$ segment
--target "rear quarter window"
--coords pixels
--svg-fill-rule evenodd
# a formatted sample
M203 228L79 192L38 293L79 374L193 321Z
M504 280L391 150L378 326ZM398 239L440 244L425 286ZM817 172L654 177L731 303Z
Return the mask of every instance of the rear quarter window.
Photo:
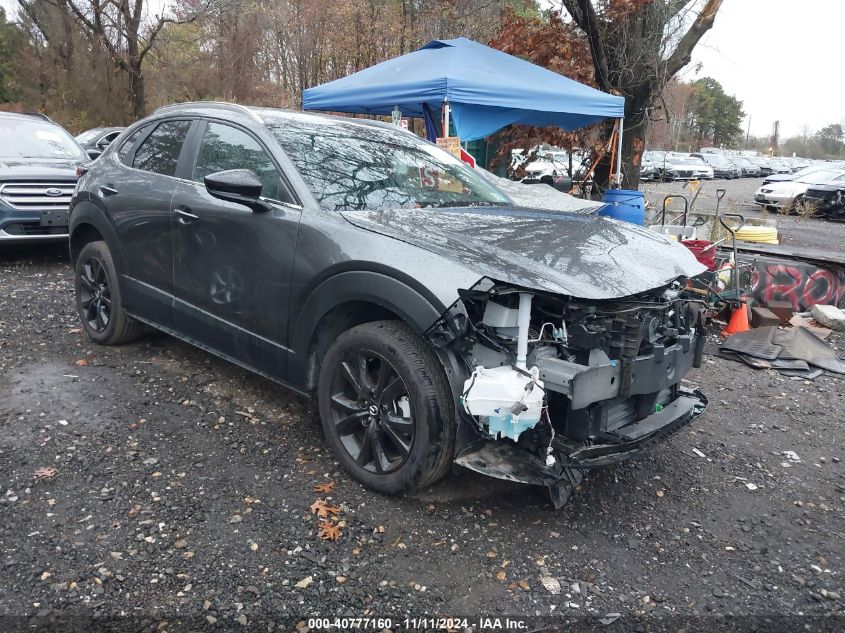
M151 129L152 125L147 125L140 127L131 134L128 137L119 148L117 154L120 161L128 166L131 166L132 151L140 138L141 138Z
M132 163L133 168L174 177L181 150L191 124L189 120L179 120L161 122L135 151Z

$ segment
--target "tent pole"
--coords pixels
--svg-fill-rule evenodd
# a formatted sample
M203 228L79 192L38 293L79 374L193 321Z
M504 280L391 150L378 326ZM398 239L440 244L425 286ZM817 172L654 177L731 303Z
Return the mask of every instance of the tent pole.
M444 111L443 120L443 137L450 137L449 131L450 121L450 107L447 99L444 99L443 106L443 113Z
M622 145L624 121L624 118L620 117L619 120L619 129L617 149L618 149L616 171L616 178L617 184L621 189L622 185L621 171L622 167Z

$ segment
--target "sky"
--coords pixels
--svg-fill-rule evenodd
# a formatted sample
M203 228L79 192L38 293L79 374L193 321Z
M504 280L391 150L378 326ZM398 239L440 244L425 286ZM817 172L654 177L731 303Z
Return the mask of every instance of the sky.
M845 123L845 82L841 81L839 66L845 30L845 2L837 0L724 0L713 27L702 39L693 55L693 63L681 74L686 80L708 75L720 82L726 91L744 102L744 110L750 117L751 136L770 136L774 120L780 120L780 138L801 134L805 125L813 132L831 123ZM698 75L693 74L692 69L699 61L703 67Z
M845 39L845 0L724 0L713 27L702 39L693 54L693 61L680 75L688 80L709 75L722 84L726 92L743 101L746 114L745 130L750 119L750 133L755 136L771 135L773 121L780 120L780 138L801 134L806 125L811 133L831 123L845 124L845 87L839 66L842 44ZM154 12L167 5L167 0L149 0ZM15 0L0 0L0 5L8 10L16 4ZM541 4L560 6L559 0L540 0ZM700 63L702 68L696 74L695 67Z

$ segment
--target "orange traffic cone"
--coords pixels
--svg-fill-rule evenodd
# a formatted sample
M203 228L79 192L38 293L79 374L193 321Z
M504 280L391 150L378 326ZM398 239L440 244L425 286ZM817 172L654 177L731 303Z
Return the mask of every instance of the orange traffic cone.
M748 318L748 310L745 303L740 303L739 307L733 310L727 327L721 331L723 336L730 336L736 333L748 331L750 328Z

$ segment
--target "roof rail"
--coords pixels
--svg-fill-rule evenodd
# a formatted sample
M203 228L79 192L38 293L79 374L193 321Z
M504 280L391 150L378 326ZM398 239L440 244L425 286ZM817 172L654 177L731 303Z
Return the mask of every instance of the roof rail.
M206 107L215 107L223 109L227 109L245 114L258 123L263 123L262 119L254 112L247 107L240 104L226 102L212 101L191 101L171 104L157 108L153 114L172 108L197 106Z
M0 114L4 114L24 116L32 117L41 119L49 122L54 123L54 122L50 117L45 114L38 112L22 112L6 111L2 111Z

